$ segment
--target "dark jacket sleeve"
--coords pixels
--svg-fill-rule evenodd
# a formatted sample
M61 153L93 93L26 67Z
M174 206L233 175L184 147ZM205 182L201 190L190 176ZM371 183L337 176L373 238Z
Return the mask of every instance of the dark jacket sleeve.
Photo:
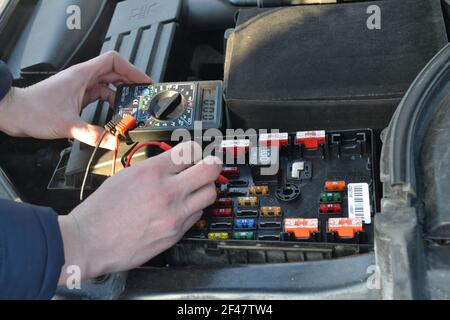
M12 85L13 79L11 74L7 66L4 62L0 60L0 101L2 100L9 91Z
M50 299L54 295L64 261L64 249L56 213L51 209L3 200L0 200L0 299ZM0 102L10 89L12 84L12 76L6 65L0 60Z
M56 213L51 209L3 200L0 200L0 299L50 299L54 295L64 261L64 249ZM13 80L11 74L5 63L0 60L0 102L10 90Z
M56 213L52 209L8 201L0 199L0 299L50 299L54 295L64 261L64 253L63 244Z

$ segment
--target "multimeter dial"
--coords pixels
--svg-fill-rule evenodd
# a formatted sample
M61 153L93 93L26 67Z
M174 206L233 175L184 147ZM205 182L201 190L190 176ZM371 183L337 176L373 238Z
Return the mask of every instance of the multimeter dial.
M222 119L222 83L219 81L206 81L204 82L168 83L148 85L140 85L122 86L118 88L116 105L115 107L116 113L123 117L128 114L132 115L137 118L138 128L133 131L135 132L171 131L182 128L190 130L193 129L195 121L201 121L204 128L220 128Z
M167 90L159 93L151 100L149 105L150 113L155 119L163 121L168 121L173 120L179 117L185 110L185 99L183 95L176 91L171 90Z

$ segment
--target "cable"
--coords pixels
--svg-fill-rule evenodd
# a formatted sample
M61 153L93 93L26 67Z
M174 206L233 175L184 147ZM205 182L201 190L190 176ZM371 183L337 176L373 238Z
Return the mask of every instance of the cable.
M119 116L114 117L112 120L105 125L105 129L102 134L90 158L86 168L80 192L80 201L83 201L84 197L84 192L88 176L91 170L91 167L96 154L101 144L101 143L108 133L114 134L115 138L115 148L113 158L112 170L112 174L114 174L116 170L116 164L119 146L119 137L125 137L126 133L136 127L136 118L130 115L128 115L123 118Z
M155 146L160 148L165 151L171 150L172 148L171 146L163 142L157 142L152 141L144 143L143 143L136 146L130 153L127 158L126 164L125 167L126 168L130 167L132 158L133 158L136 153L143 148L150 146Z
M115 135L115 148L113 156L112 168L111 172L111 176L115 174L116 172L116 164L118 155L119 147L119 141L120 143L119 136L117 135Z
M109 131L105 129L102 134L91 156L87 165L84 177L81 188L80 195L80 201L83 201L85 187L87 180L93 161L98 150L101 144L101 143L106 136L108 132Z
M171 150L172 148L171 146L163 142L159 142L151 141L149 142L143 143L136 146L130 153L127 158L126 165L125 163L125 168L126 168L130 167L132 158L133 158L136 153L143 148L150 146L155 146L160 148L165 151ZM226 185L230 182L229 181L225 176L221 175L220 175L216 181L219 184Z

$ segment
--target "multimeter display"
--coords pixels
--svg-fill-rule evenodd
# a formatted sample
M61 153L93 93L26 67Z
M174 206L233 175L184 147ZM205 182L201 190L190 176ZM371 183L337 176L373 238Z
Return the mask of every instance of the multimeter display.
M178 129L194 129L194 121L202 121L202 128L220 128L222 124L223 103L222 98L222 81L205 81L202 82L166 83L147 85L144 84L140 85L120 86L117 91L117 95L115 107L115 113L123 117L130 114L137 118L138 128L132 131L138 132L171 131Z
M212 88L205 88L204 90L203 88L202 101L201 105L202 115L201 120L204 121L215 121L216 117L216 101L215 103L216 97L216 91Z

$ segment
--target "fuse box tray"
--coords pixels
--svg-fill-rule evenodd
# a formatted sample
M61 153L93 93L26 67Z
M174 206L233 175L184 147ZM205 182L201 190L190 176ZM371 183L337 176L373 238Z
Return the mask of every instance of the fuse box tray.
M222 258L229 262L282 262L332 258L371 251L374 246L372 217L378 209L378 182L375 163L376 150L374 133L369 129L358 130L302 132L270 136L278 138L278 148L266 143L267 148L261 147L254 150L248 145L242 149L234 148L234 157L240 153L246 164L224 165L223 174L229 177L229 184L225 186L217 185L219 194L216 203L205 210L202 218L185 236L183 241L173 248L170 255L175 263L216 262ZM261 167L269 168L254 159L269 150L279 150L279 154L271 159L278 159L279 170L274 174L261 176ZM199 255L209 256L207 260L197 259ZM229 140L225 140L222 145L230 147ZM302 140L300 135L310 136ZM240 139L237 144L244 145Z

